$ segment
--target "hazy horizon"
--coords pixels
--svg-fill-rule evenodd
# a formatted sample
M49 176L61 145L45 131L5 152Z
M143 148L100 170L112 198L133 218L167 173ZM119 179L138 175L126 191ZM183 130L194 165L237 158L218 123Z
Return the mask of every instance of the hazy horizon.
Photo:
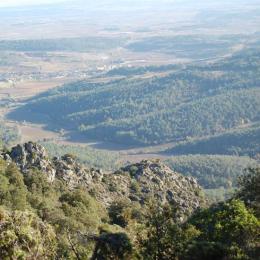
M91 3L97 5L107 3L112 4L110 3L115 3L119 5L122 4L137 3L141 5L157 2L161 4L170 3L179 4L183 5L190 4L195 5L202 4L206 7L208 3L213 4L211 3L218 4L222 3L221 4L225 3L232 4L232 3L237 4L244 2L248 4L256 3L258 1L254 0L249 1L241 0L231 0L227 2L223 0L221 1L216 2L213 0L207 0L209 1L201 0L196 1L190 0L163 0L159 1L155 0L143 0L139 1L133 0L132 1L126 0L117 1L111 0L101 0L97 2L93 3L92 1L84 0L86 1L78 0L37 0L39 1L31 0L3 0L1 1L0 2L0 8L5 7L13 7L32 6L46 4L66 3L73 4L80 2L85 3Z
M36 0L38 1L32 0L3 0L5 1L0 1L0 8L8 7L12 7L29 6L35 5L48 4L52 4L64 2L70 2L70 0Z

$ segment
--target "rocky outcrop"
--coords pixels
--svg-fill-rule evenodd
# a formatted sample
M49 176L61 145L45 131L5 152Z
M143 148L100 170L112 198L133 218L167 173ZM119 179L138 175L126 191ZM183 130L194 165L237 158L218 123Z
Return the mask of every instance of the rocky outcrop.
M179 208L184 213L189 213L204 204L205 201L202 195L202 190L195 179L191 177L185 177L173 171L168 167L159 161L153 161L145 160L139 163L126 166L113 173L109 173L87 167L77 162L76 158L71 155L65 155L60 158L56 157L49 159L46 150L41 145L31 142L11 148L13 149L9 152L3 152L0 157L10 163L15 163L25 175L30 169L37 169L47 175L48 181L52 182L56 179L63 180L72 189L82 184L97 200L108 206L115 201L120 200L126 200L138 203L142 205L151 200L155 200L164 203L169 202Z
M55 177L55 170L52 166L52 161L48 158L46 150L41 145L31 142L29 142L22 145L18 144L18 145L12 148L10 152L2 153L1 157L6 158L8 158L7 162L12 162L16 164L19 169L24 173L25 173L34 168L40 170L46 174L47 174L48 180L50 181L54 181Z
M18 145L12 148L10 152L7 152L0 154L0 157L10 163L12 162L16 164L19 169L24 173L26 173L30 170L37 169L43 173L46 174L48 181L53 182L56 178L63 180L72 188L77 186L80 184L86 184L92 182L92 178L96 178L102 174L101 170L90 169L78 163L75 158L71 155L65 155L60 158L56 157L50 159L44 147L36 143L29 142L22 145Z
M205 202L202 189L194 178L190 177L185 177L177 173L172 171L169 167L158 161L153 161L145 160L140 163L129 165L114 173L105 175L100 183L93 184L91 189L95 191L96 198L109 206L113 201L123 199L144 204L150 200L155 200L161 202L162 204L169 202L177 207L184 213L188 214L195 209L201 207Z
M92 184L94 180L101 180L103 176L103 171L92 168L88 168L81 164L77 162L77 160L71 155L66 155L65 155L60 158L56 158L58 157L53 158L53 165L56 172L55 174L56 178L60 179L64 181L71 187L76 187L79 185L83 185L87 187Z

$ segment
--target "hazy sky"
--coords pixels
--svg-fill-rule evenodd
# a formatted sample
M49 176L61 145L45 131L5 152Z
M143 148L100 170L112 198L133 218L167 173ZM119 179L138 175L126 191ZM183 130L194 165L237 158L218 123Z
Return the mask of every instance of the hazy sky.
M14 6L18 6L33 5L39 4L50 3L63 2L67 0L0 0L0 7Z

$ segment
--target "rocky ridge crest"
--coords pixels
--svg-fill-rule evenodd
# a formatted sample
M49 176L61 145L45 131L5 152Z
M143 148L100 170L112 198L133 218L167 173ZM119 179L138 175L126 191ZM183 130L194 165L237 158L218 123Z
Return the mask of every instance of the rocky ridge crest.
M33 169L37 169L46 175L49 182L53 182L56 179L60 179L64 181L72 188L85 183L92 182L92 178L97 177L103 173L99 170L96 170L92 168L88 168L77 162L76 158L72 155L67 154L59 158L55 157L51 159L49 158L45 148L41 145L33 142L29 142L22 145L20 144L12 148L10 152L4 152L0 153L0 158L1 158L10 163L15 163L20 170L25 174L29 171Z
M189 213L204 204L205 200L202 195L202 190L195 179L191 177L185 177L173 171L168 167L159 161L153 161L145 160L141 162L124 167L113 173L105 172L93 168L89 168L79 163L73 155L65 155L60 158L56 157L50 159L44 147L36 143L29 142L22 145L18 145L12 148L10 152L0 152L0 158L10 163L15 163L20 170L25 174L32 169L37 169L46 175L49 182L53 182L57 179L64 181L72 189L82 184L98 201L103 203L106 207L118 200L126 200L138 203L142 205L153 198L161 203L169 202L174 204L184 212Z

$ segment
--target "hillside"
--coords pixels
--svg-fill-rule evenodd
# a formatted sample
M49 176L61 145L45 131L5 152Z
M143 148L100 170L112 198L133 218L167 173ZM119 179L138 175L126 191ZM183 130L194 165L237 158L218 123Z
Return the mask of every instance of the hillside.
M237 180L239 176L243 175L245 169L250 168L248 167L254 168L259 165L257 161L249 158L249 157L230 156L218 155L185 155L181 156L176 156L169 159L165 162L174 170L186 176L192 176L196 178L201 186L206 189L229 188L235 188L237 185Z
M191 65L173 72L166 76L161 76L148 79L131 79L113 80L107 83L91 83L84 81L68 84L50 91L32 99L25 105L9 116L15 119L47 123L50 129L67 129L73 134L80 134L84 137L89 139L107 140L117 143L146 145L183 141L187 139L219 134L249 124L259 122L260 94L259 88L260 78L260 51L256 48L249 48L242 51L229 58L206 65Z
M0 0L0 256L0 260L260 260L260 0L63 0Z
M206 202L202 195L202 190L195 179L191 177L185 177L173 171L168 167L160 162L146 161L124 167L114 172L104 172L101 170L88 167L82 164L78 163L77 158L70 154L66 154L60 157L49 157L47 152L44 147L36 143L29 142L22 145L18 145L7 151L0 153L0 159L5 160L8 164L13 163L20 169L23 174L28 174L31 170L36 169L45 175L46 180L51 184L57 180L65 182L68 187L72 189L82 186L96 198L103 206L107 207L117 200L126 200L130 203L135 203L143 205L153 199L155 199L162 203L168 202L182 208L183 213L191 212Z
M191 140L180 143L176 145L172 148L166 152L173 155L182 154L197 154L198 152L201 154L212 154L210 155L218 154L248 156L255 157L259 156L260 152L260 147L259 143L260 137L260 128L259 124L252 125L239 129L229 131L225 133L219 134L212 136L204 137L199 139Z
M148 37L142 40L131 43L126 46L129 49L135 52L159 52L169 54L173 54L179 57L185 58L200 59L207 59L215 57L219 57L230 52L235 43L237 44L243 41L243 37L239 36L223 36L219 37L215 36L195 35L197 36L185 35L180 35L173 37L161 37L157 36L153 37Z
M50 158L44 147L36 143L29 142L22 145L17 145L9 151L0 151L0 259L22 258L35 259L154 259L160 254L160 259L188 259L200 260L202 256L206 259L234 259L233 256L241 255L243 259L256 259L258 254L259 236L259 190L257 186L259 182L259 169L251 170L250 174L241 179L241 187L231 200L215 204L211 206L207 205L202 190L194 178L180 175L158 161L145 161L124 167L113 173L103 172L78 163L76 158L69 154L58 157Z
M207 198L211 201L222 201L230 198L238 186L238 178L244 175L246 169L259 167L259 161L252 159L249 157L244 156L224 155L191 154L187 155L173 156L164 162L174 171L179 172L185 176L191 176L196 178L198 182L204 189L207 195Z

